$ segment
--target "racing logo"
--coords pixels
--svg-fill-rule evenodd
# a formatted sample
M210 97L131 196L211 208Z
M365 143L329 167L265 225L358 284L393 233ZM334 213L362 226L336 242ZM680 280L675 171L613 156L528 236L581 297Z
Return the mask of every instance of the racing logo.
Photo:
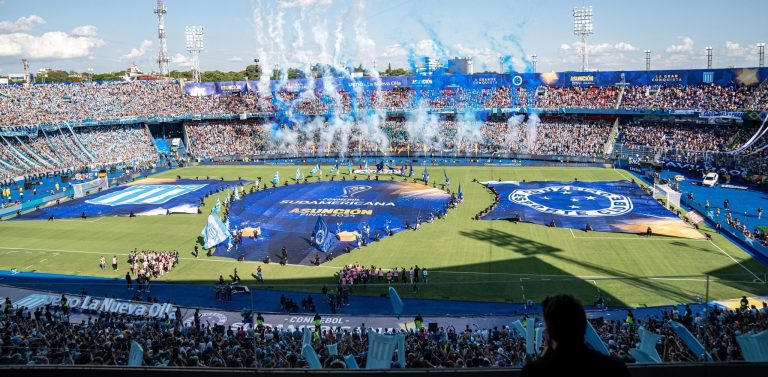
M351 198L355 197L355 195L361 192L369 190L373 187L370 186L362 185L355 185L351 186L347 186L343 187L343 195L340 196L340 198Z
M528 207L540 212L570 217L589 217L618 216L631 212L633 208L633 202L626 196L591 188L572 186L552 186L536 189L523 189L513 191L508 197L511 202Z

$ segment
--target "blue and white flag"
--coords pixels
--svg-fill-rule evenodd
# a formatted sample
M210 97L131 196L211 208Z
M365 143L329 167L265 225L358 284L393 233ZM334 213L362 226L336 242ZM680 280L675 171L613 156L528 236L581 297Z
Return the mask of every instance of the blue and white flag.
M348 369L359 369L359 366L356 361L354 355L349 354L351 355L348 355L344 356L344 360Z
M376 169L377 173L383 171L384 167L384 161L382 160L376 165Z
M347 164L348 170L348 174L351 175L352 173L351 160L348 160L348 166Z
M211 213L208 218L206 225L202 232L202 236L204 240L203 248L209 249L227 240L231 235L227 227L223 224L221 220L215 213Z
M400 175L403 176L405 175L405 163L403 162L401 166Z
M671 321L670 323L677 334L683 342L696 357L699 358L703 356L707 361L712 361L712 357L707 353L703 345L699 341L685 326L680 323L675 321Z
M768 361L768 329L756 334L751 332L736 337L737 342L742 352L744 359L749 362L764 362Z
M132 341L128 360L128 366L142 366L143 360L143 355L144 351L140 344L135 341Z
M428 182L429 176L429 174L426 168L426 166L425 164L424 170L422 174L422 179L425 184L429 183Z
M276 185L277 184L279 183L279 171L276 171L271 182Z
M323 252L326 252L330 248L332 243L331 234L328 230L327 225L321 216L319 217L317 222L314 228L314 242L316 247Z
M367 352L366 369L387 369L391 368L391 362L395 347L396 338L393 336L379 334L368 328L368 344L369 344Z
M449 177L448 177L445 169L444 168L445 184L447 186L451 185L450 184L450 180Z
M591 345L593 349L609 357L610 352L605 344L599 336L594 328L588 320L587 322L587 326L585 334L585 340L587 344Z
M411 162L410 166L409 175L407 176L412 177L413 175L413 165Z
M301 179L301 172L299 167L297 167L296 172L295 180L298 181Z
M396 333L397 348L398 364L399 362L401 368L405 368L405 334L401 333L397 334Z
M367 171L368 169L368 162L369 161L365 160L364 170Z
M525 346L527 354L531 355L536 353L535 341L534 337L535 337L535 317L531 317L527 319L526 323Z
M461 184L459 184L458 189L457 197L459 202L463 201L463 194L461 188Z
M219 198L218 197L215 205L212 209L212 214L218 214L221 209L221 202Z
M656 349L656 345L663 336L650 332L641 326L637 329L640 336L640 342L637 348L633 348L629 350L630 354L637 359L638 362L643 363L660 363L662 362L661 358Z
M311 345L303 345L301 354L307 362L311 370L312 369L322 369L322 366L316 353Z
M234 190L234 194L233 201L236 201L241 199L239 194L239 190L237 186L236 186Z
M392 304L393 310L398 319L403 311L404 305L402 300L397 292L393 287L389 287L389 294L390 300Z

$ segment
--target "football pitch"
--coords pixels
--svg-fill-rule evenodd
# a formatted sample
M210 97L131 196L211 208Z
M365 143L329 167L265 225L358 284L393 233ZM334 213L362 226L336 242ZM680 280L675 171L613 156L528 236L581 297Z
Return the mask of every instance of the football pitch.
M702 231L712 233L712 241L683 239L657 236L649 238L632 234L589 232L506 221L476 221L471 218L492 203L493 197L485 188L472 180L570 181L575 178L581 181L602 181L628 179L632 176L624 170L571 167L446 167L453 191L461 183L465 200L444 219L423 225L419 231L405 231L317 266L266 264L221 257L194 256L193 249L205 224L209 209L200 214L181 214L169 216L111 217L47 221L8 221L0 223L0 270L107 277L122 279L126 271L125 256L132 250L179 250L181 263L160 281L211 284L221 275L228 278L236 267L244 283L254 285L257 266L262 266L265 282L258 285L271 289L318 292L324 284L333 287L338 280L333 275L345 265L409 268L416 265L429 268L429 283L420 285L416 292L405 286L399 290L403 297L512 302L539 301L548 294L567 292L575 294L589 305L600 292L608 305L647 306L739 297L743 295L767 295L768 289L764 281L768 269L723 237L702 226ZM295 175L296 165L272 166L200 166L177 169L154 175L160 178L222 177L226 180L262 178L265 183L279 170L282 181ZM387 284L370 284L366 287L354 287L354 294L385 295ZM103 255L109 261L114 254L121 262L120 271L100 270L98 258ZM442 182L441 167L431 168L432 176ZM208 208L216 199L207 198ZM305 173L311 166L303 165Z

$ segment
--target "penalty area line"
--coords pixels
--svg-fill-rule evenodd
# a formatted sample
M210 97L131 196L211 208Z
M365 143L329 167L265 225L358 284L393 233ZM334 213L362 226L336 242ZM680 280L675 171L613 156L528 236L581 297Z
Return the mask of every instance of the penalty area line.
M712 241L709 241L710 243L736 263L748 272L759 281L763 283L765 283L765 281L760 278L753 272L741 263L723 249L717 245Z

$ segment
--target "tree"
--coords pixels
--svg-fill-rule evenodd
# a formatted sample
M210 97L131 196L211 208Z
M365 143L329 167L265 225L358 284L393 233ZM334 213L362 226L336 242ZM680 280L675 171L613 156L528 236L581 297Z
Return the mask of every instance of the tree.
M288 71L288 79L303 79L306 77L305 76L304 72L298 69L293 68L289 68Z
M95 81L122 81L125 73L124 71L118 71L120 72L98 73L94 73L92 76L92 80Z
M261 66L253 64L255 65L249 65L245 68L244 75L246 77L250 80L258 80L261 76L262 71L261 70Z

